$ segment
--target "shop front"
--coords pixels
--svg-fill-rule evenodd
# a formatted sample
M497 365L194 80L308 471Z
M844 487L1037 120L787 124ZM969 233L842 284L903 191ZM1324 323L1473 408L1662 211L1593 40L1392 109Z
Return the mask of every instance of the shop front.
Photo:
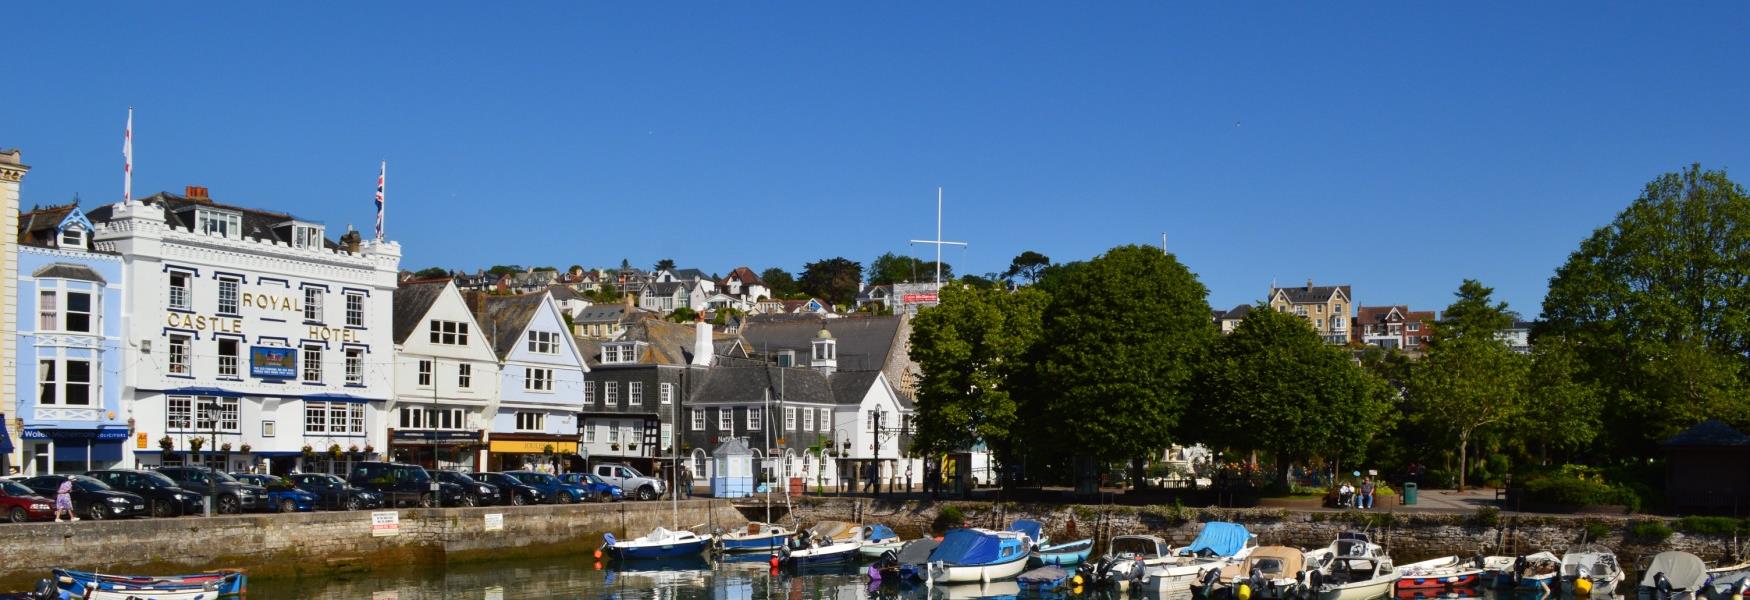
M478 450L482 444L482 433L478 431L432 430L390 430L388 457L393 461L418 465L428 469L453 469L469 472L478 470Z
M489 463L493 471L534 470L553 473L575 472L583 469L584 461L578 454L578 443L575 437L535 434L494 434L489 446Z
M23 460L27 474L56 474L79 473L90 470L117 467L123 459L122 443L130 437L126 429L117 427L104 427L89 429L39 428L26 426L22 435L24 455Z

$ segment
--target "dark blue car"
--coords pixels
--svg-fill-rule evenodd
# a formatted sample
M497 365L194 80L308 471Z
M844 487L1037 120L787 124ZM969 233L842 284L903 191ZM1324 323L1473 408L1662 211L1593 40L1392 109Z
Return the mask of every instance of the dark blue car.
M563 504L579 502L585 500L585 493L583 489L563 482L553 475L532 471L509 471L504 474L514 477L523 483L540 491L553 502Z
M604 503L620 501L624 498L624 493L621 487L606 482L593 474L585 473L567 473L559 476L560 480L565 483L582 489L586 498L590 498Z
M245 483L261 486L267 490L267 509L277 512L309 512L315 510L317 499L315 495L297 488L291 481L274 475L238 473L233 473L232 477Z

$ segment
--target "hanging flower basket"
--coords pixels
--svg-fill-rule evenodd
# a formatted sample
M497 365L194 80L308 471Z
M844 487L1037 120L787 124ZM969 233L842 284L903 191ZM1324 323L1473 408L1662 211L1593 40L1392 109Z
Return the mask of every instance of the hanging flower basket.
M610 448L611 450L616 451L620 450L620 444L616 442L617 443L610 443Z
M365 454L370 455L375 455L375 450L372 444L367 443L363 450Z
M158 440L159 447L162 451L168 453L174 450L174 439L167 434Z
M349 446L347 452L350 454L357 454L360 452L360 448L358 445L354 444Z
M220 451L228 453L232 451L232 444L229 442L225 442L220 445Z
M252 452L252 447L249 443L245 443L240 446L240 452L246 454Z
M301 452L304 458L309 459L314 459L316 455L315 451L311 445L302 445Z
M205 439L200 437L195 437L188 440L189 446L192 452L200 452L205 443Z
M328 453L333 457L337 459L341 456L342 452L342 447L338 444L332 444L328 449Z
M548 444L543 447L543 454L549 456L553 455L555 450L553 445Z
M638 444L636 443L628 443L627 445L627 449L633 451L637 450Z

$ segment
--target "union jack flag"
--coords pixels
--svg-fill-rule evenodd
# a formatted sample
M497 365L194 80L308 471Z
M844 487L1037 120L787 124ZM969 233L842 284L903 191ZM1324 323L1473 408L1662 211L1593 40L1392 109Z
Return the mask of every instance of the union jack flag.
M380 170L377 183L375 200L376 212L375 239L380 242L384 239L384 194L386 174L386 160L380 164Z

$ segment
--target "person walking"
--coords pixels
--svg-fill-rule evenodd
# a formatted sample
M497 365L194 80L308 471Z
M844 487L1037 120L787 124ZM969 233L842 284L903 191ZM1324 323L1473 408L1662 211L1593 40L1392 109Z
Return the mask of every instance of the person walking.
M679 479L679 487L684 499L691 499L693 494L693 485L694 487L693 476L689 467L682 466Z
M912 490L913 466L911 462L907 461L905 473L906 492L910 493Z
M61 516L63 512L70 518L70 522L76 522L80 520L76 515L71 497L71 493L74 485L72 477L67 477L58 487L55 500L55 522L61 522Z

